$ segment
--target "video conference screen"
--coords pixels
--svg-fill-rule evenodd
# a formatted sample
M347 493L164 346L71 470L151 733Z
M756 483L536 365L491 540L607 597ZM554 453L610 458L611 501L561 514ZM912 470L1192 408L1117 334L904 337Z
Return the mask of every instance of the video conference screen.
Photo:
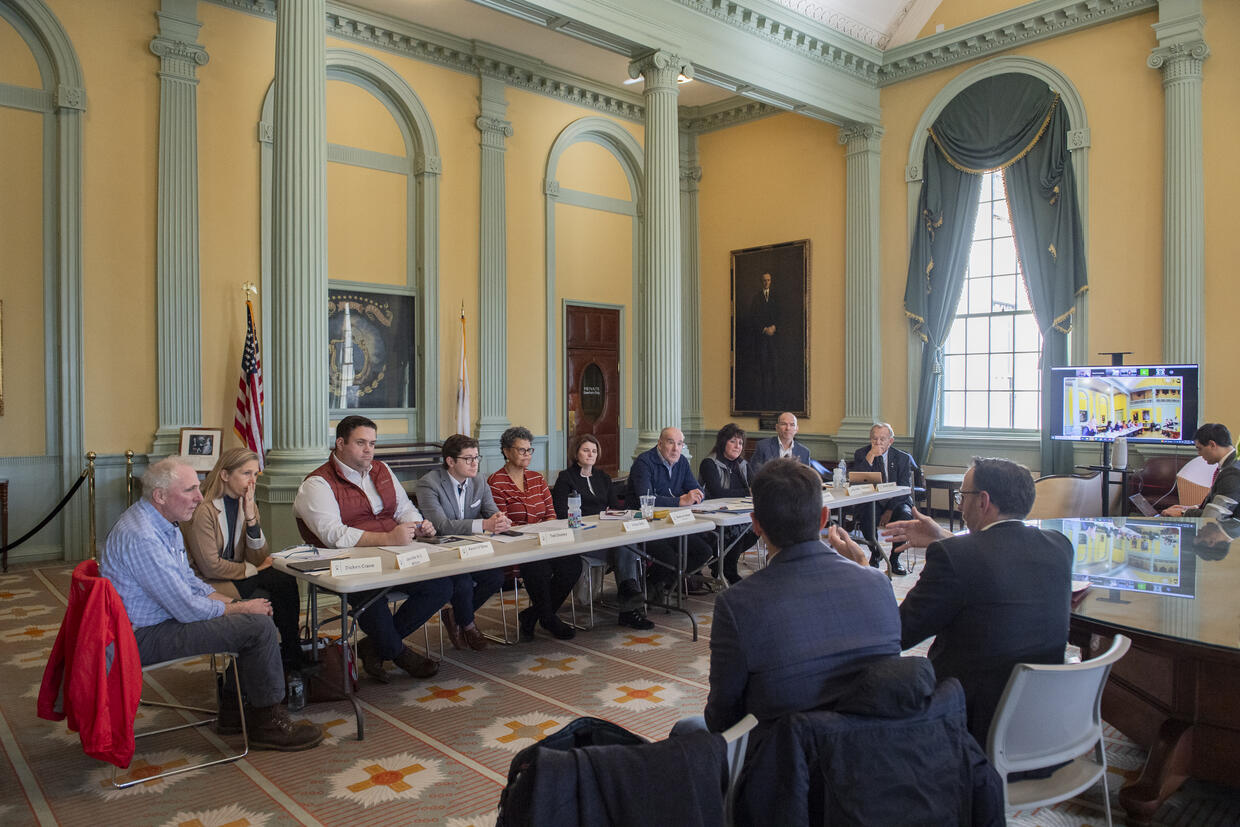
M1183 545L1186 540L1182 532L1193 530L1181 523L1126 520L1121 525L1114 520L1063 519L1061 531L1071 540L1076 550L1073 578L1087 581L1098 587L1192 598L1195 591L1195 556Z
M1131 442L1150 443L1192 444L1197 426L1198 365L1145 365L1141 366L1072 366L1052 368L1050 386L1046 389L1060 414L1048 423L1051 439L1087 441L1112 441L1121 436Z

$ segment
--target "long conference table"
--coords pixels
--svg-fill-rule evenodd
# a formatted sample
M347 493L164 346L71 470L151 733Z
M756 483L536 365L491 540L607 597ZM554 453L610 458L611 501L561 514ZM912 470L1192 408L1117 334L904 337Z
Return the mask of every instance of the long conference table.
M1070 641L1081 647L1083 659L1095 656L1107 647L1117 632L1132 638L1131 650L1113 666L1102 700L1102 718L1150 752L1140 776L1123 787L1118 796L1132 824L1148 824L1161 805L1189 776L1240 787L1240 707L1235 700L1240 682L1240 539L1240 521L1185 518L1115 518L1042 519L1041 526L1063 532L1077 548L1073 578L1090 587L1071 612Z
M309 595L309 626L317 660L319 643L318 591L324 591L338 596L340 616L327 621L342 623L341 643L345 663L349 663L348 598L353 593L377 590L384 594L403 585L482 570L509 567L550 558L668 539L680 539L674 605L670 599L665 608L681 611L689 617L695 641L697 637L696 618L682 607L682 587L686 563L686 537L715 530L717 523L696 517L678 526L666 520L650 520L648 527L625 530L625 520L587 517L584 528L572 530L572 540L545 544L538 531L564 531L564 520L519 527L524 537L496 539L494 535L460 536L464 542L436 545L417 543L391 550L380 547L361 547L323 552L311 549L273 554L273 567L307 584ZM378 557L381 562L379 571L334 576L330 570L307 572L293 568L293 564L309 562L329 555L332 560L358 560ZM355 712L358 741L365 735L363 710L353 692L351 676L342 668L342 687ZM464 544L490 541L492 552L467 557L460 551ZM424 549L427 561L398 569L398 554L409 552L420 555ZM384 599L379 595L372 603Z

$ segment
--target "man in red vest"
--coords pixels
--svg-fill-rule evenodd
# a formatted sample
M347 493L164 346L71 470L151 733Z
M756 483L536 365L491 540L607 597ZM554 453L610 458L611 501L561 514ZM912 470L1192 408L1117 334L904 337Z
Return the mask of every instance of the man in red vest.
M385 462L373 460L377 431L374 421L355 415L343 418L337 425L335 447L327 462L307 476L299 488L293 506L302 538L319 548L346 548L360 546L402 546L436 533L432 523L425 521ZM377 681L389 682L383 662L390 660L416 679L432 677L438 670L438 662L423 657L405 645L404 640L450 600L452 590L451 580L444 578L401 585L400 590L409 596L393 615L376 590L350 594L360 628L367 634L356 647L364 671Z

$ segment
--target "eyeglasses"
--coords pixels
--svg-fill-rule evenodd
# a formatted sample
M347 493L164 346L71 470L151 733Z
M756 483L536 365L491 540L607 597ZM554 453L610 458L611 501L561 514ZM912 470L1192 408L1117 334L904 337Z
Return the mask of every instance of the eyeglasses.
M962 505L964 496L966 495L984 493L982 490L965 490L961 489L954 492L953 499L956 506Z
M515 447L513 450L521 456L532 456L535 450L533 447L523 448L519 447Z
M458 462L461 462L473 465L478 463L480 459L480 455L473 455L471 456L459 456L455 458Z

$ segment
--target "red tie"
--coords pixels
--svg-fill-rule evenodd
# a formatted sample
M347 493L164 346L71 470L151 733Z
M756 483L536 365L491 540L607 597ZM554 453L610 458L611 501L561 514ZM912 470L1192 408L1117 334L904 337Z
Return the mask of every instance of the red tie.
M1212 478L1211 489L1213 487L1219 476L1221 469L1221 462L1215 469Z

